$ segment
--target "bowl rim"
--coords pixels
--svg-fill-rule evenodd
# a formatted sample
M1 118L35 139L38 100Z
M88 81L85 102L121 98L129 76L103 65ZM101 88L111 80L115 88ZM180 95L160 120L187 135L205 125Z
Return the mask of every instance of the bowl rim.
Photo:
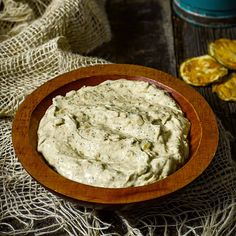
M167 195L180 189L187 185L203 173L214 157L217 147L219 137L218 128L215 116L212 110L204 98L194 89L182 81L164 72L155 69L137 65L121 64L103 64L84 67L62 74L45 83L28 95L19 107L13 120L12 133L12 140L16 155L27 172L37 181L47 189L63 197L82 202L95 204L112 205L132 203L155 199ZM42 160L39 153L32 147L29 132L32 113L45 97L63 86L81 79L99 76L105 76L111 76L116 75L122 77L122 76L143 77L155 81L161 86L173 90L188 100L195 111L201 125L202 129L201 139L197 151L194 155L185 165L175 172L164 179L151 184L136 187L120 188L110 188L96 187L79 183L68 179L58 174Z

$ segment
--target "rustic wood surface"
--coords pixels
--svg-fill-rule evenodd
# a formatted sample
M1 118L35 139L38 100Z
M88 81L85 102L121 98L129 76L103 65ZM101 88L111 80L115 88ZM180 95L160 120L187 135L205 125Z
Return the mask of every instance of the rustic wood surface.
M178 77L179 75L178 71L181 62L187 58L195 56L202 55L207 53L207 44L216 39L224 37L225 38L236 39L236 27L216 29L195 26L184 21L177 17L172 10L170 1L154 0L108 0L106 7L111 26L113 36L111 41L103 45L90 55L102 57L113 62L122 63L126 63L142 65L158 69ZM213 94L209 85L208 87L194 88L201 93L208 102L217 116L221 121L226 130L236 137L236 102L226 102L219 99L216 94ZM236 159L236 141L232 138L231 146L232 152L232 157Z

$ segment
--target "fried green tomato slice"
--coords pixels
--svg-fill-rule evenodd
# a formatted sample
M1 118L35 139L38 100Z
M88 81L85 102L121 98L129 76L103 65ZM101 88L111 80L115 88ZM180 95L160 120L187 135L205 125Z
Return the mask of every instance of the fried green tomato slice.
M223 66L217 62L214 58L209 55L202 55L204 56L195 57L188 59L181 64L180 67L180 75L183 80L187 83L196 86L204 86L214 82L218 81L224 76L228 73L228 69Z
M224 100L225 101L236 101L236 73L232 73L229 79L224 82L215 84L212 85L212 91L216 93L220 99Z
M210 43L209 43L208 47L208 51L211 56L213 57L220 63L224 66L230 69L236 69L236 40L225 39L223 38Z

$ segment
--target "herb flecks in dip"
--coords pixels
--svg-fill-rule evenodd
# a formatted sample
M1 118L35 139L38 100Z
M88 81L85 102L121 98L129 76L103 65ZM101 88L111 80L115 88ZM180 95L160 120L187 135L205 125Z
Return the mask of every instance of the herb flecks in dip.
M48 109L40 122L38 133L38 151L42 153L49 164L55 168L57 172L65 177L78 182L90 185L104 187L120 187L139 186L149 184L164 178L175 171L187 160L189 151L187 138L190 125L180 108L167 92L143 81L122 80L106 81L94 87L84 87L76 91L71 91L64 96L58 96L53 99L53 103Z

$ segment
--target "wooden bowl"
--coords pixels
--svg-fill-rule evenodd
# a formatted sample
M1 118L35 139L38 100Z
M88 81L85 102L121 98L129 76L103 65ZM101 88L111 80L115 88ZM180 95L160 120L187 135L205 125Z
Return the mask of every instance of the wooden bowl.
M131 203L135 203L162 197L175 191L185 186L194 180L204 171L211 161L216 151L218 142L218 130L216 120L214 114L208 104L200 94L180 80L175 78L168 74L154 69L134 65L112 64L107 65L100 65L83 68L61 75L49 81L30 94L20 106L16 114L13 124L13 143L15 152L26 171L37 181L49 190L61 196L87 204L91 206L100 206L121 205ZM140 80L147 81L167 90L173 97L181 107L191 124L189 139L190 143L190 154L187 163L181 168L166 178L155 183L139 187L117 188L109 188L95 187L75 182L60 175L48 165L40 153L36 151L37 141L37 131L40 120L56 95L64 95L71 90L76 90L85 85L94 86L106 80L114 80L124 78L130 80Z

